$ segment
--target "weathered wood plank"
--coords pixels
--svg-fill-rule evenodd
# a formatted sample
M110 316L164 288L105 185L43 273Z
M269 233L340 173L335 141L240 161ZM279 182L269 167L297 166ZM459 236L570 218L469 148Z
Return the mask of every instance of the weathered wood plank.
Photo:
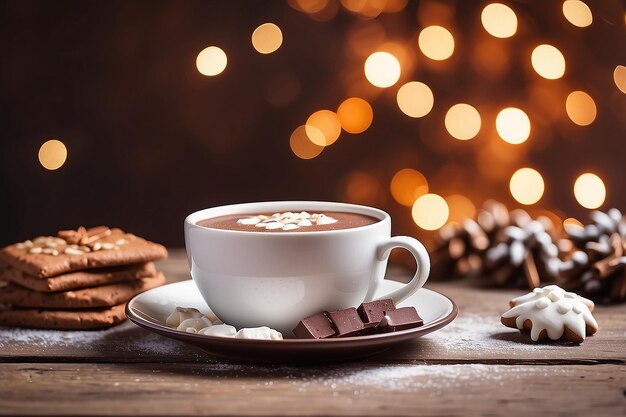
M202 414L219 415L395 415L436 414L449 416L521 414L617 416L626 413L626 366L608 365L584 366L512 366L471 364L463 365L398 365L376 366L357 364L309 368L262 366L258 367L218 364L104 364L100 365L44 364L31 365L5 364L0 366L0 415L30 414L157 415L173 414L186 416Z
M513 290L486 290L469 287L462 282L448 283L432 283L428 286L447 295L459 305L459 317L448 327L374 358L377 362L396 361L424 361L428 363L462 363L468 361L487 363L522 363L531 360L553 361L570 360L592 361L625 360L626 328L626 305L597 307L595 314L601 328L599 332L581 345L554 343L534 344L526 336L515 330L504 327L499 322L499 316L506 308L509 299L524 292ZM216 360L193 347L152 334L129 323L105 331L75 332L65 332L7 329L0 329L0 361L27 361L48 360L91 361L108 362L115 361L138 362L216 362ZM159 268L165 271L170 281L188 279L188 266L182 250L173 250L169 259L159 263ZM391 275L404 276L402 271L392 270Z

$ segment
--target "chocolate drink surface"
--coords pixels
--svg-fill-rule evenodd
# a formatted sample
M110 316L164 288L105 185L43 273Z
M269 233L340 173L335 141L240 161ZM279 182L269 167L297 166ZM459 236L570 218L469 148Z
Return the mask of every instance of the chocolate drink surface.
M215 229L256 232L280 233L291 232L306 232L348 229L365 226L379 222L379 219L362 214L346 212L310 212L295 210L282 213L236 214L219 216L198 221L199 226Z

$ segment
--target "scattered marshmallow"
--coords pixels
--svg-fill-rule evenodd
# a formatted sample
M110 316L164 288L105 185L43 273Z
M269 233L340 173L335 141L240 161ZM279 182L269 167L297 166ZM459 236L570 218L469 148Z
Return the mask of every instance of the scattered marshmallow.
M242 328L235 334L234 338L249 339L274 340L283 340L283 337L281 333L275 330L265 326L260 327L252 328Z
M247 339L274 340L282 340L283 337L281 333L266 326L253 328L243 328L238 331L235 327L225 324L219 323L216 319L215 322L195 308L190 308L176 307L173 313L165 320L168 327L176 328L177 330L188 333L195 333L203 335Z
M233 337L236 335L237 331L235 327L225 324L218 324L220 325L215 325L199 330L198 333L204 335L223 337Z

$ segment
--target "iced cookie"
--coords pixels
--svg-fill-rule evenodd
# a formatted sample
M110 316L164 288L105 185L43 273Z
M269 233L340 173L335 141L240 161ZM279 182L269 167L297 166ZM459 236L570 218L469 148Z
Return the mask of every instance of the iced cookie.
M530 293L510 301L510 309L502 315L501 321L505 326L524 330L530 330L531 340L538 341L547 338L554 340L563 340L582 343L587 335L597 333L598 325L591 313L594 307L593 302L574 293L568 292L555 285L550 285L543 288L537 288Z

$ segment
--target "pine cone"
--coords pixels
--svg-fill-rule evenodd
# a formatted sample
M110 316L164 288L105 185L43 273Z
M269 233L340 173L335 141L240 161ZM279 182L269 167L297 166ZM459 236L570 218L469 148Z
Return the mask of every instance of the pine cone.
M564 228L574 248L561 264L559 273L563 286L573 291L579 292L595 301L607 303L612 302L623 302L626 298L626 218L618 209L611 209L607 212L593 211L590 215L592 222L584 227L568 225Z
M474 219L466 219L461 223L451 223L441 228L435 237L434 248L432 252L433 277L443 279L473 277L480 275L484 270L484 255L496 233L510 223L509 212L503 204L489 199L483 204L483 208L476 215Z
M554 242L555 226L549 218L541 216L534 221L525 210L514 210L510 213L511 225L506 227L499 232L492 247L486 252L485 259L486 272L497 286L526 286L531 289L538 287L544 281L554 280L557 276L560 263L558 256L559 250Z

